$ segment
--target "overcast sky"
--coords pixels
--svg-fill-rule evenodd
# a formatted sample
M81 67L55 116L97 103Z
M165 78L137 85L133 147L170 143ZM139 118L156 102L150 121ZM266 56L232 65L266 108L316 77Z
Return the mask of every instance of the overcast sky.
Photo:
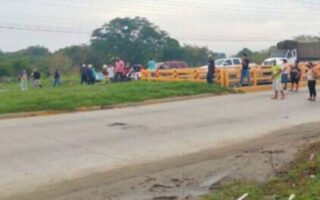
M230 55L245 47L255 50L262 50L274 44L279 40L288 39L300 34L308 34L319 35L320 1L316 0L0 0L0 49L4 51L15 51L31 45L39 45L47 47L52 51L71 45L89 43L91 31L116 17L130 17L139 16L147 18L182 43L206 46L215 51L224 52ZM74 33L66 33L35 31L17 30L15 28L60 31ZM15 29L6 29L10 27Z

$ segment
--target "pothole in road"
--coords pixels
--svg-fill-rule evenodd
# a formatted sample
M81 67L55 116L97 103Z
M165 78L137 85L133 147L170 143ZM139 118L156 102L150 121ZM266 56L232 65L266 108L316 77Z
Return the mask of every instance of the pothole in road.
M117 122L113 123L107 126L114 127L123 127L128 126L128 124L123 122Z
M128 123L120 122L116 122L111 124L110 124L107 126L114 127L118 127L123 130L132 130L141 131L145 131L149 129L149 127L144 125L129 125Z

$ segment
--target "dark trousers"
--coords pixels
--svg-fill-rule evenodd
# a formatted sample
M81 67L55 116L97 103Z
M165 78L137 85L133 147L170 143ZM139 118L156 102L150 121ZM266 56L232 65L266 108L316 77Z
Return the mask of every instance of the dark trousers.
M314 80L310 80L308 81L308 85L310 96L311 97L316 97L316 81Z
M124 80L124 76L123 73L119 72L117 72L114 79L115 79L115 82L120 82Z
M85 75L81 75L81 85L85 83L88 83L87 76Z
M213 84L214 77L214 73L212 73L208 72L207 75L207 83L209 84Z

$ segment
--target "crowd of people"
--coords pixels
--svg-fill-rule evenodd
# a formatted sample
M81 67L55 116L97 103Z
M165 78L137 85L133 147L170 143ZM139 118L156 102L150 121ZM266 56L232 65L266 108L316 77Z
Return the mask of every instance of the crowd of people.
M24 91L28 90L29 86L29 81L30 79L34 88L42 88L43 86L41 82L41 74L39 70L35 68L36 69L33 69L29 77L27 70L22 70L19 76L20 80L20 87L22 91ZM57 70L55 70L53 77L53 86L55 87L60 85L61 84L60 77L60 72Z
M292 65L288 63L288 62L285 58L280 66L275 59L272 68L272 87L274 91L274 95L271 99L281 99L281 100L285 99L285 92L288 88L288 84L290 81L291 85L290 91L295 92L299 92L299 86L302 75L302 72L300 66L300 61L298 60ZM316 81L318 77L319 72L313 63L309 62L307 65L307 71L306 69L307 78L308 82L309 96L308 100L313 102L316 101L317 92L316 89ZM248 58L247 54L243 54L242 63L239 86L242 87L246 78L246 83L249 87L251 85L250 76L250 61ZM207 83L211 84L214 82L215 74L215 62L212 56L209 56L208 61Z
M288 87L288 85L290 79L291 85L290 91L297 92L299 91L299 86L302 74L302 72L300 66L300 61L298 60L293 64L295 65L291 65L286 61L288 60L283 60L283 65L278 65L276 61L275 60L272 67L272 71L273 85L274 95L271 99L278 99L280 93L280 99L285 99L285 95L284 91L286 91ZM307 70L306 70L308 85L309 93L309 97L310 98L306 99L313 102L316 101L317 92L316 91L316 81L318 77L318 71L315 66L316 65L311 62L310 61L307 65Z
M121 82L130 80L135 79L139 79L135 77L132 77L132 75L135 71L134 66L130 66L130 63L125 63L122 59L118 58L116 58L114 64L108 64L110 65L104 64L102 67L102 73L104 77L104 80L109 83L116 82ZM97 73L91 64L85 65L87 64L83 64L81 71L81 84L94 84L96 81ZM151 71L155 71L156 67L156 63L154 59L150 58L147 64L147 68Z
M81 85L85 84L89 85L93 85L98 81L104 81L104 80L108 83L121 82L134 79L138 79L138 77L130 77L135 71L134 67L130 66L130 63L125 63L121 58L116 58L114 64L110 64L108 65L104 64L101 69L101 72L97 72L95 68L94 68L92 64L84 64L81 66L80 75L81 79L80 81ZM28 83L31 79L33 87L38 88L42 87L41 80L41 73L35 68L29 76L27 70L22 70L20 74L19 73L21 91L25 91L28 90ZM61 85L61 75L59 71L55 70L53 74L53 86L55 87ZM147 64L149 70L153 72L156 68L156 63L153 58L150 58ZM144 66L138 66L142 68Z

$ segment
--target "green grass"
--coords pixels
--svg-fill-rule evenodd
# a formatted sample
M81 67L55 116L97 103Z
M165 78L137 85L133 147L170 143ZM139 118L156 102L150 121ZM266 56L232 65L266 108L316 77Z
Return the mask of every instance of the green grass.
M30 86L28 91L22 92L19 87L19 83L0 84L0 114L21 112L38 111L48 110L53 111L59 110L72 111L80 107L100 106L104 106L134 102L141 102L147 100L190 95L194 95L206 93L218 94L228 92L232 90L215 85L182 82L178 83L170 83L148 82L140 81L110 84L101 83L91 86L85 85L81 86L76 78L70 78L64 82L61 87L54 88L49 80L44 81L44 87L40 89L35 89Z
M247 200L287 200L291 194L295 194L296 196L295 200L320 200L320 144L313 145L301 154L290 168L285 175L278 177L271 181L265 184L261 184L246 182L234 181L230 183L223 185L220 190L207 197L204 197L204 200L233 200L238 198L244 194L249 193ZM313 152L318 152L313 160L309 160L310 156ZM315 176L312 179L311 176Z

